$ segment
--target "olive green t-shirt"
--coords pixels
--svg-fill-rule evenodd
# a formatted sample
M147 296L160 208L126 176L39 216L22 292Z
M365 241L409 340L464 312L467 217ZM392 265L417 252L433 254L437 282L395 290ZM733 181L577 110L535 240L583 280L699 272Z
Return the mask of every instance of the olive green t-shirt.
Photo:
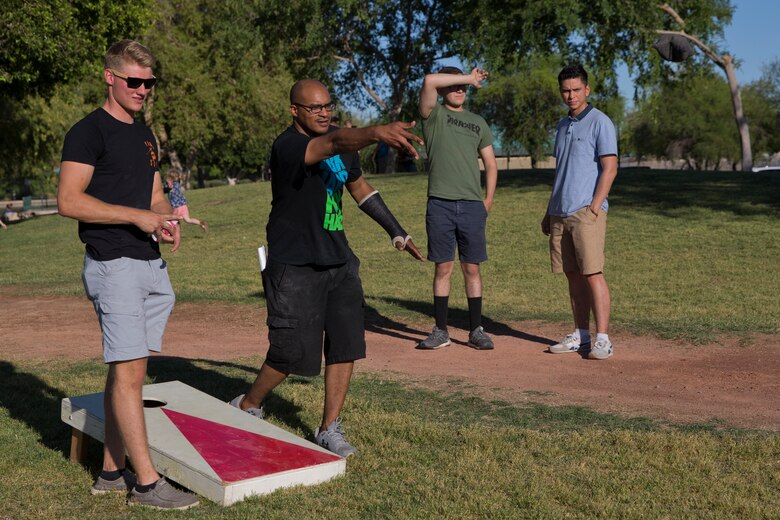
M423 121L423 131L429 163L429 171L428 196L451 200L483 200L478 159L478 151L493 144L492 132L483 118L467 110L459 111L451 111L441 104L437 103L429 117Z

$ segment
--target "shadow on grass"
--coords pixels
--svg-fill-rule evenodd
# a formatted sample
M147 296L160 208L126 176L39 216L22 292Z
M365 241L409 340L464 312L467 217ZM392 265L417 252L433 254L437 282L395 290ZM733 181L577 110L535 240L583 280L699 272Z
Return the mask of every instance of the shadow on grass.
M51 386L33 374L18 371L14 365L6 361L0 361L0 405L8 410L10 417L27 424L38 433L41 443L48 448L60 452L67 458L69 451L69 439L68 430L60 420L62 398L68 397L61 390Z
M418 342L420 339L419 335L426 336L430 332L412 328L381 315L376 309L366 306L366 330L411 341ZM482 322L485 331L496 336L507 336L544 345L552 345L556 343L554 340L522 331L483 315ZM431 326L433 323L433 303L387 297L377 297L376 299L431 317ZM467 309L455 308L449 308L449 324L465 330L469 329L469 315ZM403 333L413 333L419 336L407 336ZM466 342L454 341L465 346Z
M763 215L780 215L780 175L776 173L710 172L667 170L621 169L609 195L610 204L619 207L639 209L671 217L680 217L679 209L702 208L718 211L726 211L740 216ZM551 189L554 174L554 170L501 170L497 186L517 188L523 190Z
M155 356L149 359L147 373L156 383L177 380L223 401L228 401L248 391L251 383L259 370L260 366L251 366L228 361L222 361L207 359L192 359L162 356ZM266 414L274 417L291 428L299 429L311 440L314 436L314 429L302 421L300 417L301 407L279 396L276 392L272 392L264 404ZM307 385L313 383L312 379L294 376L290 376L282 385L297 384ZM236 375L228 375L221 372L231 372Z

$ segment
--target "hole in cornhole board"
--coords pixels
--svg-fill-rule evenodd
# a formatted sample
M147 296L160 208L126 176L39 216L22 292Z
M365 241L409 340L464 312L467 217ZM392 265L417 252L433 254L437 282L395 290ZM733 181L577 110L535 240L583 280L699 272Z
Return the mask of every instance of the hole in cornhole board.
M144 408L156 408L165 406L169 403L163 400L151 397L145 397L143 400L143 404Z

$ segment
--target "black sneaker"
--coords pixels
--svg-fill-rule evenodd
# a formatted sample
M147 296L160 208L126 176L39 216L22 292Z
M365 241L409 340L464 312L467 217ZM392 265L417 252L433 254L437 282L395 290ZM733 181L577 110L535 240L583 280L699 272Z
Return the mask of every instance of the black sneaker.
M494 349L494 345L492 340L484 331L483 327L479 326L469 334L468 346L469 346L477 350L489 350Z
M177 489L168 483L166 479L162 477L155 483L155 487L144 493L140 492L134 487L131 492L128 501L128 505L140 505L156 509L166 509L185 510L200 504L196 495Z

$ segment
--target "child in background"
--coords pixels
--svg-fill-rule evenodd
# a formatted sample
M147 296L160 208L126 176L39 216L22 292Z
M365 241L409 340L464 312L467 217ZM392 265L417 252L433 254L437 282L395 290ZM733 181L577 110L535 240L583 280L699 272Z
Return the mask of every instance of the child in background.
M190 216L186 198L182 191L181 182L183 178L182 172L176 169L170 169L166 176L166 182L169 201L173 211L174 215L181 216L183 221L187 223L200 226L204 232L208 232L208 223L204 220L200 220Z

